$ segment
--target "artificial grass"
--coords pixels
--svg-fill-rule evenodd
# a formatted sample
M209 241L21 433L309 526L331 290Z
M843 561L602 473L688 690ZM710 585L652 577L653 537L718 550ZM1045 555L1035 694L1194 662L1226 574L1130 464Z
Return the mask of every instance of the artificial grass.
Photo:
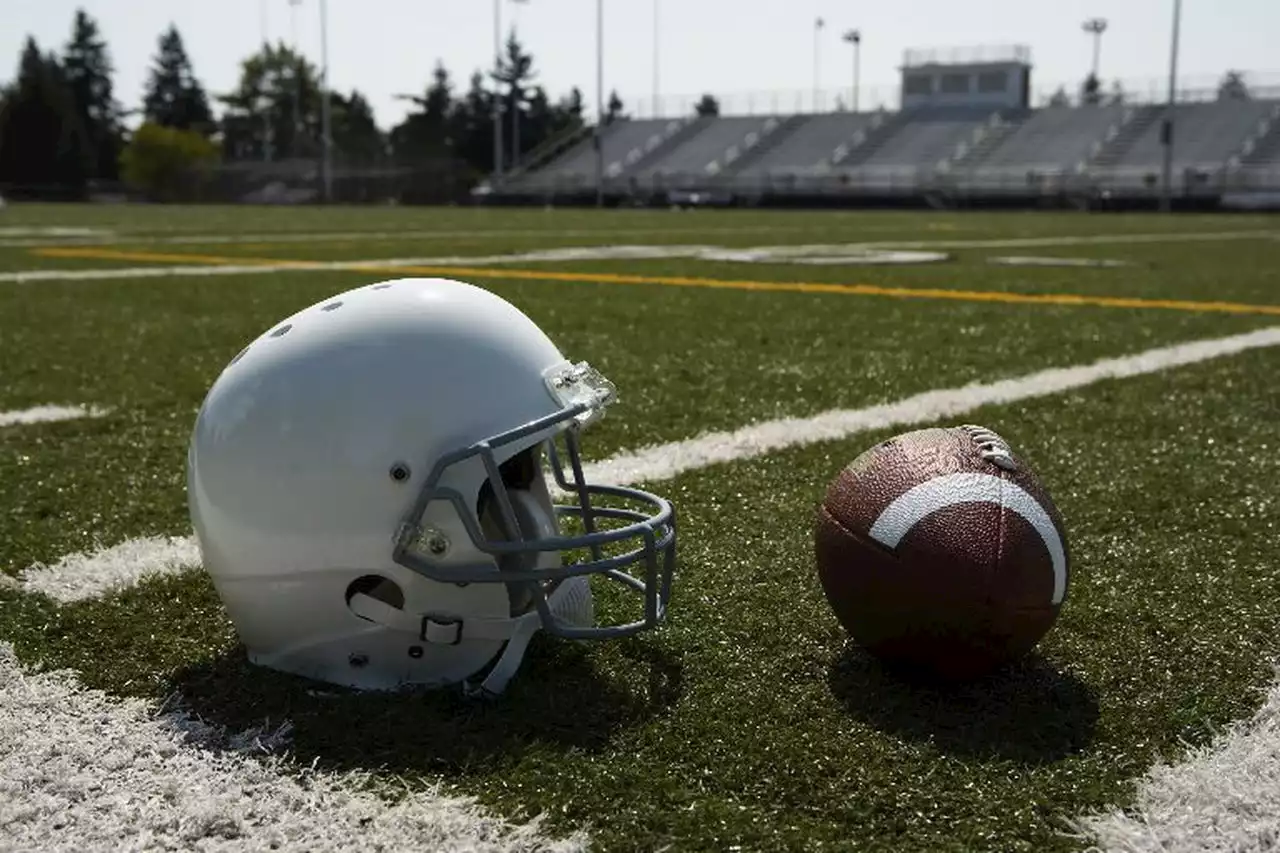
M681 562L670 623L657 634L617 644L571 645L543 639L501 703L478 707L448 693L400 697L351 696L248 666L208 582L198 573L149 582L110 597L56 608L33 597L11 598L0 617L0 635L15 641L23 658L81 670L86 683L118 693L163 696L176 689L203 717L236 728L289 718L298 763L374 770L378 778L425 786L442 779L513 816L547 811L555 828L590 824L599 849L651 849L670 843L681 849L1072 849L1065 819L1124 800L1133 777L1253 710L1276 653L1277 511L1274 494L1280 414L1270 386L1280 355L1263 351L1012 406L986 408L966 418L999 429L1036 466L1066 518L1074 559L1071 593L1060 620L1034 658L992 679L952 691L902 683L846 643L813 578L811 514L829 476L881 433L694 472L658 486L682 509Z

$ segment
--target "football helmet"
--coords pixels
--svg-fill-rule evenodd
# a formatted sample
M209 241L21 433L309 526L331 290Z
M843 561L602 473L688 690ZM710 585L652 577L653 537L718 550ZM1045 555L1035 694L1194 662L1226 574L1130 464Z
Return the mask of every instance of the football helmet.
M272 326L232 360L213 383L195 420L187 461L188 504L204 564L254 664L364 690L454 684L490 694L500 693L519 666L530 638L539 629L570 639L616 638L653 627L663 620L670 594L676 543L676 516L668 500L638 489L585 481L579 436L616 398L615 386L585 363L570 363L532 319L502 298L476 286L447 279L401 278L355 288L304 309ZM629 617L595 625L591 577L617 582L640 595Z

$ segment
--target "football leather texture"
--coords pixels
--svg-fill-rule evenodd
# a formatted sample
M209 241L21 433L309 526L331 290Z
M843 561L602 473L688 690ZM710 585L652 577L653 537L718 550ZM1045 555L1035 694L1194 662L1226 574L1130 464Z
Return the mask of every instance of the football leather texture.
M999 435L980 426L966 426L909 431L866 450L834 478L819 509L815 535L817 569L828 603L853 639L886 664L934 679L963 680L983 676L1029 652L1051 628L1067 596L1069 561L1064 525L1056 507L1036 476Z

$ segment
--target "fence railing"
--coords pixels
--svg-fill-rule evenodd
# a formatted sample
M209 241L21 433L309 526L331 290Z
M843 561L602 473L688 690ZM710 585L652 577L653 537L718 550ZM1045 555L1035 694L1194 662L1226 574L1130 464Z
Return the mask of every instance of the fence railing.
M845 168L780 169L746 175L715 176L686 172L659 173L643 179L635 177L605 180L605 190L612 194L646 197L666 193L692 192L725 193L739 196L784 195L853 196L905 196L938 193L966 196L1044 197L1048 196L1121 194L1129 197L1159 194L1161 188L1159 167L1124 167L1069 169L1032 169L1009 167L980 167L958 170L941 170L931 167L861 167ZM1211 164L1175 168L1172 177L1172 192L1181 197L1203 196L1234 192L1280 192L1280 168ZM595 189L595 181L588 175L562 174L543 176L531 175L509 190L530 195L570 195Z
M692 114L705 93L716 98L721 115L752 115L839 112L850 110L854 101L852 79L843 83L829 82L816 88L685 93L631 97L621 92L624 113L634 118L677 117ZM1104 77L1097 97L1103 103L1113 102L1118 94L1123 103L1136 105L1166 103L1168 95L1168 77L1152 77L1116 79ZM1082 103L1082 76L1079 80L1040 82L1033 77L1030 107L1046 106L1058 98L1074 106ZM1177 102L1201 102L1218 99L1223 76L1199 74L1179 76L1176 95ZM873 83L860 86L857 100L860 111L897 110L901 105L900 83ZM1274 72L1251 72L1241 76L1248 95L1257 99L1280 98L1280 71Z

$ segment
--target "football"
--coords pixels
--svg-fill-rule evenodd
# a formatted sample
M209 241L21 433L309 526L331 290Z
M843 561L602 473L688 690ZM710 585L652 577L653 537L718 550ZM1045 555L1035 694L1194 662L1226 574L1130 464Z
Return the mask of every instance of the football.
M828 604L854 640L887 665L930 678L952 681L981 677L1028 653L1051 628L1066 598L1069 575L1068 547L1062 519L1044 487L1003 438L987 428L969 425L913 431L891 438L865 451L834 478L817 513L815 540L817 570Z

